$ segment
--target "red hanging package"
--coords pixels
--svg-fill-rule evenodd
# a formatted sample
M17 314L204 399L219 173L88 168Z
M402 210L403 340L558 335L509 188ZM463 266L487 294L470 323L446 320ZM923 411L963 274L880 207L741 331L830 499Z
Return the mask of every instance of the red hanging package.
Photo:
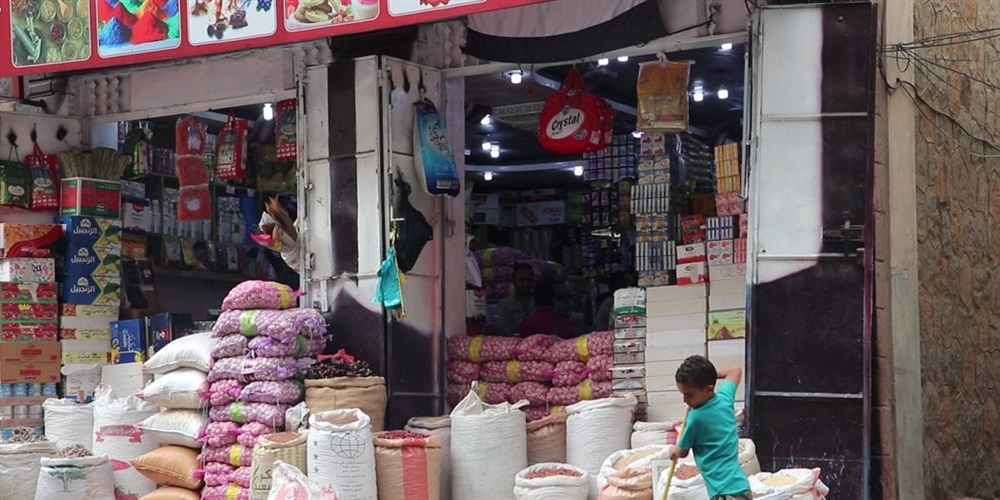
M246 121L235 117L231 110L227 123L224 126L219 135L217 143L216 168L216 177L221 180L240 180L246 177L247 125Z
M31 174L31 211L53 211L59 209L59 186L58 159L56 155L46 155L35 141L33 154L25 158L25 163L29 166Z
M203 157L206 151L207 130L204 124L194 117L187 117L178 120L175 133L176 169L180 187L180 196L177 220L182 221L189 221L210 220L212 216L212 206L208 171Z
M277 103L276 108L276 128L275 132L276 140L276 157L278 161L291 161L295 159L297 155L297 141L296 134L297 112L295 99L288 99Z
M612 130L613 112L605 100L586 91L586 87L582 77L574 67L559 89L545 101L540 117L538 135L539 142L548 151L563 155L573 155L602 150L607 147Z

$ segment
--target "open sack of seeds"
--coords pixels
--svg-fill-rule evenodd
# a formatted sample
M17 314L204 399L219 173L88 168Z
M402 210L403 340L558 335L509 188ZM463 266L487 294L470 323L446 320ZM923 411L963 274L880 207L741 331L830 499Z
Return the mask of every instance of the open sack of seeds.
M516 500L586 500L590 487L589 474L584 470L570 465L559 463L540 463L528 467L516 475L514 493Z

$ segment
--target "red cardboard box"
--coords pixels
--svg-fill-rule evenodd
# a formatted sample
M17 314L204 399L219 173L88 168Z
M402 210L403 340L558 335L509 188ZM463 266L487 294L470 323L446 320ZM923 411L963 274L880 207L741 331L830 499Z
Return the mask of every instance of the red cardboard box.
M60 244L63 233L63 226L56 224L24 224L2 223L0 227L0 258L43 258L52 257Z
M116 181L78 177L61 179L61 205L60 214L64 216L82 216L103 217L111 219L119 219L121 215L121 187L120 182Z
M47 341L57 341L58 325L56 321L30 323L21 321L8 322L0 321L0 342L24 342Z
M0 343L0 362L14 362L59 363L61 358L61 344L58 342L13 342L9 343Z
M58 362L52 363L20 362L0 362L0 383L8 384L11 383L59 383L61 378L60 370L62 365Z
M4 302L19 303L56 303L58 292L58 285L54 283L11 283L5 282L0 284L0 301Z

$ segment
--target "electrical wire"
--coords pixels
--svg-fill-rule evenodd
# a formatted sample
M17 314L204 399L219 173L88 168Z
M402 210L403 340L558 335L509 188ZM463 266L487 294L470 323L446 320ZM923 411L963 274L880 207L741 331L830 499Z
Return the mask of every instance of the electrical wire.
M954 117L939 108L920 95L915 85L911 81L899 80L898 85L913 101L921 115L943 136L953 143L961 151L973 157L986 159L993 158L1000 158L1000 154L982 154L971 151L967 148L956 138L942 128L934 117L925 112L924 108L931 110L938 116L944 117L959 129L965 135L992 150L1000 152L1000 147L989 140L979 136L972 132Z

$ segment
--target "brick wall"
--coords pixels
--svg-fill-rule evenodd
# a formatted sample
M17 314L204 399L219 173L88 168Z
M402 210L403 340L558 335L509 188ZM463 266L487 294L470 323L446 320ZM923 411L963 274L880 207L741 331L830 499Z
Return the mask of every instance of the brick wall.
M998 419L1000 376L1000 266L1000 151L986 144L1000 144L1000 88L1000 38L918 49L913 52L924 61L916 64L914 89L918 106L916 147L918 240L920 289L920 331L922 355L926 499L944 500L967 496L983 498L1000 498L1000 425ZM1000 27L1000 4L986 0L916 0L914 16L916 39Z

